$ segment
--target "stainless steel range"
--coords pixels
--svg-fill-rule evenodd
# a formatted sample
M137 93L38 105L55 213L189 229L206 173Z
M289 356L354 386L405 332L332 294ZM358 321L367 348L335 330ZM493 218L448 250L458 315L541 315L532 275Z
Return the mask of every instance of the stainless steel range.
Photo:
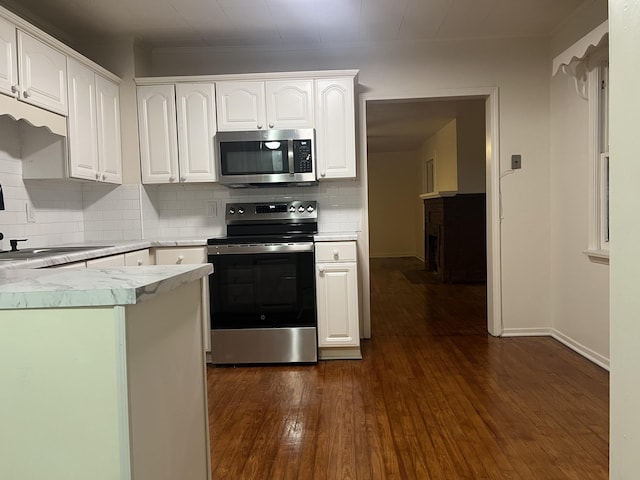
M226 204L227 237L208 239L208 261L214 265L214 273L210 278L211 337L212 364L317 363L317 333L314 248L313 237L317 230L317 205L315 201Z

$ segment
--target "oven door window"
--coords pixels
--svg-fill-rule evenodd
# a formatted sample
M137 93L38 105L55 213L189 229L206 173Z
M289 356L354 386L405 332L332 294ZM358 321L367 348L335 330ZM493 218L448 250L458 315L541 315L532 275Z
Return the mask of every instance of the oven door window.
M288 143L285 141L254 141L252 142L223 142L220 144L221 166L223 175L243 175L274 174L289 173L288 154Z
M209 257L209 261L214 264L214 273L210 279L211 316L212 328L261 328L305 326L316 326L315 303L314 257L312 251L303 253L240 255L219 255Z

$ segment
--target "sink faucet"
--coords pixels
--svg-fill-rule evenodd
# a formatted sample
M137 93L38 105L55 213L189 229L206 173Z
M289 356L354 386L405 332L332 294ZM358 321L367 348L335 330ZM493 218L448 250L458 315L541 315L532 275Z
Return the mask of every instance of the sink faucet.
M18 242L24 242L28 240L29 239L10 239L11 251L14 252L18 251L18 250L17 246Z

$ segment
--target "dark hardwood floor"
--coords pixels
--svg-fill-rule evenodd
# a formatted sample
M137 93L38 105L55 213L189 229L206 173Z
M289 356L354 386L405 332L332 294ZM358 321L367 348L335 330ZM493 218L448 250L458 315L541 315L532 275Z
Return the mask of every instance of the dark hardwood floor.
M375 259L371 261L372 339L363 342L363 361L324 361L315 366L208 368L212 469L212 479L338 479L608 479L608 373L550 338L496 338L486 335L485 288L481 285L444 285L432 283L421 271L423 265L415 259L397 259Z

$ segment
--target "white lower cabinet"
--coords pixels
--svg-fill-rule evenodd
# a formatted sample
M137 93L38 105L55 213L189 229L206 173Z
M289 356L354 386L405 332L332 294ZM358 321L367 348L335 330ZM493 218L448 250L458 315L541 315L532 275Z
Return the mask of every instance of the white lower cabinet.
M153 263L151 254L149 248L141 250L130 252L124 254L124 262L125 266L139 266L152 265Z
M125 254L119 254L117 255L113 255L100 258L93 259L86 262L87 268L93 268L112 267L125 266Z
M194 264L198 264L207 263L207 247L159 247L154 249L155 263L157 265ZM208 277L203 277L201 282L202 290L202 326L205 351L208 355L211 351L210 318L209 295L209 282Z
M318 328L318 345L320 349L320 358L361 358L359 344L360 346L358 303L356 242L318 242L316 246L316 277Z

